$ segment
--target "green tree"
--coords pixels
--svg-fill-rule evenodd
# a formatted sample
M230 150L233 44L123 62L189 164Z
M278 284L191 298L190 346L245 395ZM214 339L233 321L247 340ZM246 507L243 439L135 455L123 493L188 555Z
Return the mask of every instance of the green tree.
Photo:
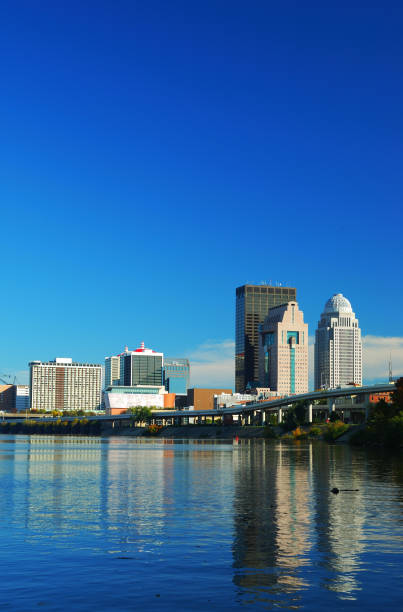
M308 403L307 401L300 401L298 402L297 402L294 408L294 414L295 420L299 425L303 425L306 421L306 411Z
M388 421L399 413L400 410L393 400L393 395L392 397L392 402L387 402L383 399L382 399L371 407L370 422L375 423L387 422Z
M148 407L144 407L139 406L135 407L130 407L127 412L132 415L132 419L134 423L142 423L144 422L148 424L151 420L152 416L152 410Z
M393 404L396 408L396 413L403 411L403 376L396 381L396 388L394 392L392 394L392 402Z

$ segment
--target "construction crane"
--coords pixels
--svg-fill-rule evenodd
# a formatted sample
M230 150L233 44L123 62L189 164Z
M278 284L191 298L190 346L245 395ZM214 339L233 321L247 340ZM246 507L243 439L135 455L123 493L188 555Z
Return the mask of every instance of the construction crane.
M1 375L0 376L0 381L5 384L8 385L16 385L17 383L17 379L15 375L12 383L11 380L12 376L7 374L3 374ZM5 380L5 378L11 379L9 381Z

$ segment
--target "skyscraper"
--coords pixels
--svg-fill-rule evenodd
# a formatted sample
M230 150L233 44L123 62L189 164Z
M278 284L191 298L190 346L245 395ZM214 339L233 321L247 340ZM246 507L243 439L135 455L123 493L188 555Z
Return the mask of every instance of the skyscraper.
M127 347L120 357L120 386L146 385L163 386L163 353L159 353L145 347L143 341L140 347L133 351L129 351Z
M362 351L361 332L358 321L353 311L350 302L339 292L333 295L326 303L315 336L315 389L328 388L334 388L351 383L362 385Z
M264 321L259 327L260 336L259 341L259 357L260 385L282 394L295 394L308 392L308 325L304 323L303 314L295 301L272 308Z
M270 308L296 300L296 289L288 287L275 287L268 285L255 285L247 284L236 288L236 324L235 369L235 386L236 392L243 393L248 386L254 387L259 385L259 324L263 322L268 313Z

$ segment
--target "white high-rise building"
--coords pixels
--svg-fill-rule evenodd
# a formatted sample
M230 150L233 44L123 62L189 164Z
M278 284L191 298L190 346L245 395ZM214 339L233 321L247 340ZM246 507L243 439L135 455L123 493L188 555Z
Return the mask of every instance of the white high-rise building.
M349 301L340 293L334 295L327 301L316 331L315 340L315 389L325 388L329 389L350 384L362 385L362 349L361 332L358 321Z
M97 364L74 363L71 358L57 358L53 361L46 362L36 361L30 362L30 407L39 411L66 410L79 410L92 411L100 408L101 400L102 366Z

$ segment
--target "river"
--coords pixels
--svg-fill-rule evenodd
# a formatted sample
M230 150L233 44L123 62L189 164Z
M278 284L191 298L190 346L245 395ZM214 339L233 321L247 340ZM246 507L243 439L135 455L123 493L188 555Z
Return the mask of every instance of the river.
M234 446L231 441L181 440L46 436L0 436L0 560L1 564L0 605L3 610L236 610L300 609L305 610L401 610L403 606L403 456L316 442L289 443L247 439ZM355 490L331 494L332 487Z

